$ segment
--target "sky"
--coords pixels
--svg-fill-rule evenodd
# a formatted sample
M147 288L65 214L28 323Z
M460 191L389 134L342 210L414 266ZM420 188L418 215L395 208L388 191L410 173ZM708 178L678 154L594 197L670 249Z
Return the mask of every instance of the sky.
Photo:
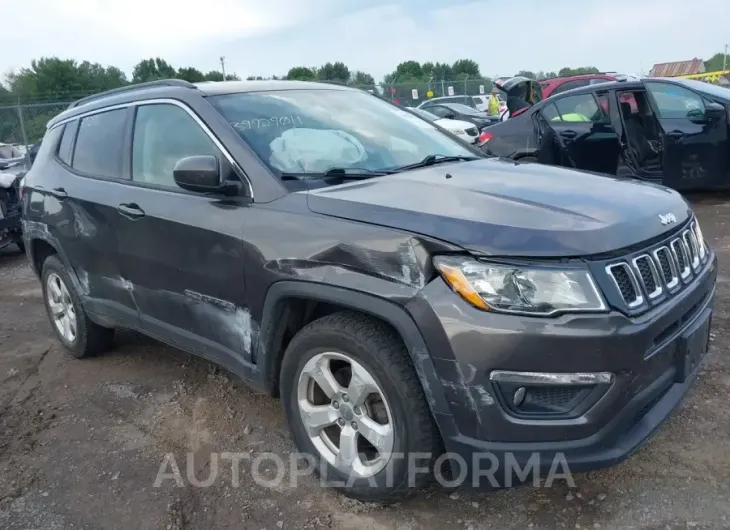
M379 81L403 60L452 62L463 57L477 61L484 76L512 75L520 70L558 71L563 66L597 66L600 70L633 73L647 73L654 63L703 58L722 51L730 39L727 29L730 16L727 0L524 0L518 3L501 0L245 0L124 0L0 0L4 23L0 38L0 75L28 65L33 58L55 56L118 66L130 76L133 66L142 58L161 56L176 67L192 66L204 71L220 69L219 57L225 56L226 70L244 78L250 75L284 75L292 65L314 66L342 60L352 70L363 70Z

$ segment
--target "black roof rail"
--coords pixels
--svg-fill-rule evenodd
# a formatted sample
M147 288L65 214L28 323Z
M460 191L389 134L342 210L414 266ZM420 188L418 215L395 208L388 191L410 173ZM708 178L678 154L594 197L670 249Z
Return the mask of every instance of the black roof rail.
M129 85L109 90L82 98L70 104L68 108L70 109L104 97L141 89L168 86L168 87L197 88L195 85L187 81L179 79L163 79L153 81Z

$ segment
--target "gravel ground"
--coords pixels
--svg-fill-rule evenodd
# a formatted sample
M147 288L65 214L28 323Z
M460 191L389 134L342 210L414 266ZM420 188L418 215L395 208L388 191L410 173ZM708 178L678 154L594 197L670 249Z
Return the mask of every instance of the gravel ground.
M272 487L253 479L256 470L264 480L277 472L268 458L255 467L242 461L239 483L231 478L231 464L214 458L221 451L250 453L251 457L269 453L280 454L286 463L293 449L278 401L254 393L210 364L131 332L119 332L114 350L97 358L80 361L68 357L54 341L43 309L40 286L22 256L6 250L0 257L0 463L0 529L134 528L143 529L217 528L338 528L342 529L545 528L730 528L730 408L725 400L730 390L729 326L730 278L722 275L730 259L730 203L727 196L692 197L706 236L719 254L720 274L712 347L698 381L680 409L646 446L624 463L609 469L575 476L575 489L563 483L547 488L522 487L490 493L431 489L406 502L388 507L362 504L321 488L312 477L301 478L290 488L288 472L283 485ZM165 458L179 467L182 485L170 478L154 484ZM187 475L204 479L210 471L217 471L211 486L193 486Z

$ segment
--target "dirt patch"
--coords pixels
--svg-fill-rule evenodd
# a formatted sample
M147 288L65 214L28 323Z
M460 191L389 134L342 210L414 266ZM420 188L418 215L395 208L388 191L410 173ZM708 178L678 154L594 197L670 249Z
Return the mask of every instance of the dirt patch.
M127 331L119 333L113 352L83 362L67 357L51 336L38 282L21 255L0 254L0 465L0 529L135 528L143 529L224 528L278 529L301 528L381 529L504 528L730 528L730 410L725 401L730 389L729 323L730 295L730 202L721 197L692 197L705 233L719 254L720 275L711 351L699 380L678 412L645 447L623 464L605 470L576 476L576 489L559 483L550 488L525 487L489 493L433 489L390 508L360 503L319 487L313 478L299 478L293 488L289 455L293 449L278 401L258 395L211 364ZM260 478L274 478L279 471L273 454L286 464L283 485L266 487ZM220 458L222 452L248 455L235 474L231 462ZM156 485L162 469L166 478Z

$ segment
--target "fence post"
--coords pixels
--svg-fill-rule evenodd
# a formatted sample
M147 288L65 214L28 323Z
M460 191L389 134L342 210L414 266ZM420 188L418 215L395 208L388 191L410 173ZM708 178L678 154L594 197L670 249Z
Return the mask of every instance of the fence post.
M26 163L28 166L30 161L29 150L29 145L25 125L22 106L21 105L21 99L18 95L17 102L17 107L19 120L23 142L25 149L25 155Z

